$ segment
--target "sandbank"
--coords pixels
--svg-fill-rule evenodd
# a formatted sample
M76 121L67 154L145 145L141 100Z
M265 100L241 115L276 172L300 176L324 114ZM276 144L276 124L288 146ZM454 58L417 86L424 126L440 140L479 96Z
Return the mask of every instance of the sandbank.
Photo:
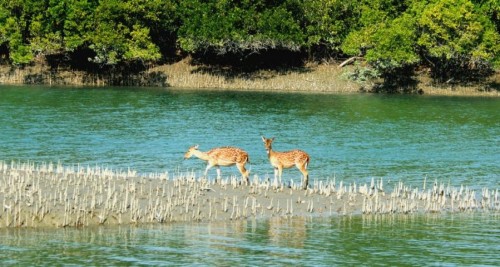
M446 185L431 181L423 181L422 188L405 186L401 181L395 184L391 190L386 190L383 180L373 180L371 184L345 184L341 181L322 181L311 184L307 190L302 190L300 185L284 185L272 180L262 179L254 175L249 184L242 184L240 177L224 177L219 181L198 177L191 173L159 173L140 175L134 170L119 171L99 167L79 166L64 166L50 163L42 164L10 162L0 161L0 228L9 227L81 227L101 225L114 225L147 224L181 222L206 222L299 217L327 217L352 215L391 214L482 212L500 212L500 198L498 189L473 190L467 187Z

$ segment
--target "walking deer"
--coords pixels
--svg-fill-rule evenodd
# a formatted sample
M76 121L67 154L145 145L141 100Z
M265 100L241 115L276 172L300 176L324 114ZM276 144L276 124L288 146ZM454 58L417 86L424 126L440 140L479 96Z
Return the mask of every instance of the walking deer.
M301 150L293 150L285 152L277 152L272 149L272 142L274 141L274 137L270 139L268 139L262 136L262 140L264 144L266 150L271 164L274 168L275 180L278 175L279 182L281 185L281 180L282 172L284 168L290 168L296 166L303 175L303 179L302 183L303 189L307 189L308 185L308 180L309 178L307 169L309 162L310 158L308 154Z
M220 166L229 166L236 165L242 176L244 180L248 185L249 181L249 171L245 169L245 165L249 160L248 153L240 148L232 147L222 147L214 148L206 152L198 150L199 146L196 145L189 148L185 154L184 159L190 158L193 156L197 157L202 160L207 161L207 166L204 175L206 176L209 169L215 166L217 169L217 179L219 180L221 176Z

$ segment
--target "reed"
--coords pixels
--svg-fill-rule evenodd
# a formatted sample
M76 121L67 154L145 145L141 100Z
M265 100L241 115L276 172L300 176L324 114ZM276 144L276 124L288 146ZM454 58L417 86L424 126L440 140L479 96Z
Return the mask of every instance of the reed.
M500 195L498 189L484 188L477 190L461 185L457 187L436 181L429 183L426 177L421 188L407 185L400 181L395 184L391 190L387 190L382 179L374 180L367 184L345 183L341 181L314 181L309 189L305 190L295 187L286 188L282 183L271 187L268 179L255 176L249 185L240 182L238 177L224 177L217 184L205 177L197 177L192 173L177 173L173 175L167 172L139 175L133 170L122 171L99 167L81 166L64 166L60 163L6 162L0 160L0 227L39 227L43 226L64 227L83 227L93 225L106 225L209 221L239 220L251 218L334 216L372 214L399 214L465 212L479 212L500 213Z
M44 64L37 64L20 69L5 65L0 65L0 84L36 84L90 86L146 86L200 89L223 90L238 90L294 92L324 92L347 93L359 92L362 86L345 78L345 73L351 71L353 67L347 66L339 69L338 64L332 64L325 62L321 64L309 63L302 67L277 70L258 70L251 72L239 71L222 67L190 64L192 60L188 57L175 63L153 66L146 70L141 72L104 73L100 72L91 73L65 68L55 70ZM500 92L497 88L500 80L500 73L496 72L487 82L494 88L489 88L484 85L468 86L433 86L427 75L418 75L419 83L418 88L426 94L435 95L443 95L492 96L496 97L500 96Z
M245 72L237 72L225 70L221 68L208 68L204 66L191 65L188 58L172 64L155 67L150 71L156 71L168 74L168 84L173 87L182 88L199 88L223 90L227 89L238 90L287 91L318 92L357 92L359 89L356 84L343 78L342 77L343 70L331 65L326 65L308 64L302 68L282 70L259 70L251 73Z

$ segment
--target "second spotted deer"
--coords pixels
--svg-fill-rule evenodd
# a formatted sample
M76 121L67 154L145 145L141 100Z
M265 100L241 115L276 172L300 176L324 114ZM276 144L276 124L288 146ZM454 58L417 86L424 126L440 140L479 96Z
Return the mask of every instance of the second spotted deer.
M278 178L281 185L281 180L282 172L284 168L290 168L296 166L303 175L302 185L303 189L307 189L309 177L307 168L309 163L310 159L309 155L305 152L299 149L284 152L280 152L272 150L272 142L274 141L274 137L269 139L262 136L262 140L264 144L269 159L271 164L274 168L275 179Z

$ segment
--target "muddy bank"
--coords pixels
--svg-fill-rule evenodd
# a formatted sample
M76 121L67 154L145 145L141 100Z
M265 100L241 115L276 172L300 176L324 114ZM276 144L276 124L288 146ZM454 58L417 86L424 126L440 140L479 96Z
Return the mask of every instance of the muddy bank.
M39 64L22 68L0 65L0 84L26 84L49 85L92 86L130 86L163 87L198 89L241 90L313 92L358 92L360 86L341 77L343 71L334 66L320 65L279 71L273 70L262 70L249 73L241 72L234 72L223 68L211 67L200 65L191 65L189 58L175 63L154 66L138 71L124 69L124 70L103 71L96 70L89 72L64 68L54 68L44 64Z
M123 71L116 71L112 72L95 70L97 71L90 72L79 70L74 70L67 68L53 68L44 64L38 64L31 66L27 66L20 68L4 65L0 65L0 84L38 85L56 85L79 86L140 86L159 87L168 86L167 81L166 74L155 71L143 71L139 72Z
M299 185L285 186L253 176L249 185L242 185L239 177L226 177L217 183L188 173L162 173L139 175L133 170L119 171L96 167L73 166L67 167L55 164L9 163L0 161L0 227L75 227L99 225L140 224L156 223L224 221L284 217L322 217L364 214L371 214L463 212L500 212L500 198L498 189L484 189L477 191L459 186L455 187L424 180L422 188L409 187L401 183L394 184L390 191L386 189L382 180L363 185L345 184L341 181L314 182L308 190L301 190Z
M278 70L256 70L252 72L243 72L231 71L222 67L218 67L190 64L191 59L187 58L174 63L154 66L138 71L124 69L111 72L107 71L94 70L90 72L65 68L55 68L45 64L38 64L21 68L4 65L0 65L0 84L27 84L81 86L131 86L164 87L196 89L238 90L296 92L355 93L363 91L361 85L347 79L346 72L352 71L353 66L340 68L338 64L307 64L303 67ZM424 74L418 86L419 92L432 95L491 96L500 96L500 91L488 85L436 87ZM491 83L497 86L500 79L500 73L496 73L491 79Z

